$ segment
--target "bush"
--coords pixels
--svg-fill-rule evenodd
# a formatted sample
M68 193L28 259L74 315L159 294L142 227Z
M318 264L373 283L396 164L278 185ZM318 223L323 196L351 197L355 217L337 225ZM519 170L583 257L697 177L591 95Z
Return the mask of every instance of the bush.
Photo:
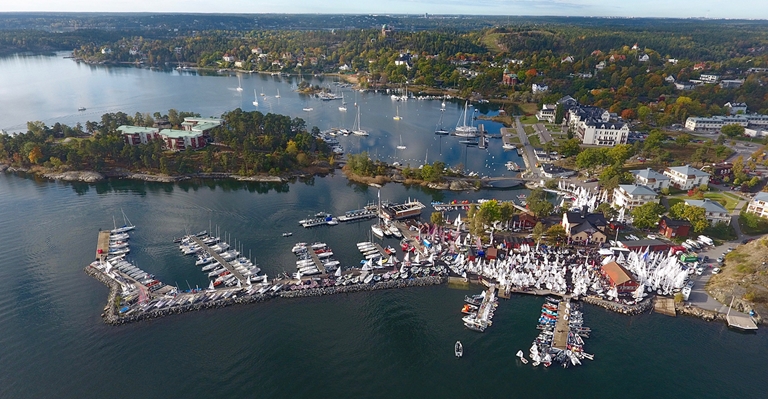
M739 222L743 233L750 235L755 235L768 233L768 220L760 217L754 214L745 212L741 212L739 216Z

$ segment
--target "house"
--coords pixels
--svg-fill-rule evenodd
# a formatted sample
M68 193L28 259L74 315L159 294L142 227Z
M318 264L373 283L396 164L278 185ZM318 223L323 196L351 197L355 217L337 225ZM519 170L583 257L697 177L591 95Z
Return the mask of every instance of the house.
M234 67L237 68L243 68L244 66L244 62L242 61L235 61L234 63Z
M623 61L626 59L626 56L621 54L613 54L609 59L610 62L614 62Z
M547 92L549 89L547 85L541 85L534 83L532 85L532 91L535 95L535 93L540 93Z
M668 75L664 80L669 83L675 83L676 80L675 79L673 75Z
M235 61L235 57L227 53L223 55L222 60L225 62L233 62Z
M581 211L570 211L563 214L562 226L563 226L569 239L575 242L586 243L605 243L607 237L606 233L608 223L602 213L588 213L585 206Z
M701 74L699 78L702 81L706 83L715 83L720 79L720 75L710 74Z
M746 128L764 128L768 127L768 115L754 114L736 114L738 115L705 117L690 117L686 119L685 129L692 131L705 131L713 132L718 131L724 126L730 124L737 124Z
M707 67L706 63L700 62L701 63L696 63L693 68L694 71L706 69Z
M342 64L344 65L339 66L338 70L343 72L344 71L349 71L351 68L346 64Z
M540 121L544 120L550 123L554 123L557 106L557 104L543 104L541 110L536 113L536 118Z
M601 61L594 67L598 70L603 70L606 66L606 65L605 61Z
M112 52L111 48L107 47L103 48L101 50L102 55L103 54L111 54Z
M745 80L741 79L725 79L720 81L719 86L724 89L738 88L742 86Z
M676 65L677 64L679 60L678 59L670 58L666 61L674 65Z
M561 59L561 63L567 63L565 62L572 63L574 62L574 57L570 56L564 57L566 58Z
M658 203L657 193L652 189L642 185L619 185L613 192L613 199L612 204L618 208L623 208L629 211L650 202Z
M412 66L412 57L410 53L400 53L398 57L395 60L395 65L398 66L405 65L408 70L410 70Z
M746 212L754 214L764 218L768 218L768 192L761 192L756 194L752 200L748 205Z
M731 219L730 212L719 203L705 198L704 200L685 200L686 205L704 208L705 212L705 218L713 225L719 222L723 222L730 225Z
M155 127L145 127L126 125L121 125L116 130L122 134L127 144L132 145L146 144L152 141L160 138L159 133L160 129Z
M523 213L515 214L512 218L512 225L517 228L523 229L524 230L531 229L535 226L538 220L532 213L525 212L521 212Z
M608 281L611 287L616 289L619 294L629 294L637 290L639 285L628 271L616 262L613 261L601 266L601 273Z
M164 129L159 133L164 142L167 149L178 151L182 151L188 149L197 149L205 147L207 143L207 141L201 132L196 132L184 130Z
M710 176L709 174L698 169L694 168L689 165L673 167L668 167L663 173L670 178L671 185L683 190L688 190L703 184L708 184Z
M638 58L639 62L648 62L650 60L650 56L647 54L643 54Z
M702 171L710 174L713 180L721 181L723 178L732 176L732 172L733 164L728 162L722 162L720 163L715 163L706 165L702 167Z
M692 90L695 88L695 84L694 84L690 82L675 82L674 84L676 89L679 90Z
M659 222L659 234L660 234L670 239L677 237L684 238L689 236L691 225L687 220L679 219L673 219L666 216L663 216Z
M761 129L745 128L744 136L755 137L764 137L768 136L768 130Z
M260 47L256 47L251 49L251 53L254 54L259 55L263 53L263 51Z
M748 108L746 103L733 102L729 102L723 105L728 110L728 114L730 115L743 114L747 114L747 112Z
M670 184L670 178L649 168L641 170L635 170L629 171L634 175L635 179L635 183L646 186L654 190L660 190L664 188L668 188Z

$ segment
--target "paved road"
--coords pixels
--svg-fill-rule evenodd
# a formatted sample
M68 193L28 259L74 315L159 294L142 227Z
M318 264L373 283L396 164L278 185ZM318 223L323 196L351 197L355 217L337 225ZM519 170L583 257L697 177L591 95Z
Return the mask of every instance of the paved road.
M523 146L523 150L524 155L528 161L529 168L535 180L539 180L541 177L539 168L535 167L536 163L536 159L535 155L534 150L528 139L519 116L518 115L515 119L517 131L520 141Z
M543 124L539 123L538 123L533 126L539 135L541 139L541 142L544 143L553 141L553 138L552 138L550 133Z
M710 258L708 262L704 262L709 265L705 269L704 273L700 276L694 274L692 278L695 282L690 295L688 302L697 307L708 310L716 311L720 313L728 313L728 305L720 303L708 294L705 289L706 284L712 276L712 272L713 268L718 266L716 259L723 256L729 247L734 248L739 245L735 242L729 242L717 247L712 247L698 252L699 256L707 256ZM732 313L747 315L733 310L730 312Z

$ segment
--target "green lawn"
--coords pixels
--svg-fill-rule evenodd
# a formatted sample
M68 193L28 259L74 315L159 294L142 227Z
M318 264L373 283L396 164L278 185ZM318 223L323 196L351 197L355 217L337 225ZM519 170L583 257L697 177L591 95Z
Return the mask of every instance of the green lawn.
M684 199L682 198L668 197L668 199L667 199L669 207L671 208L678 203L680 203L684 201Z
M538 119L534 116L527 116L520 119L523 124L533 124L538 123Z
M536 135L529 136L528 138L532 146L537 147L541 147L542 145L538 134L534 134Z
M535 131L533 127L529 125L525 125L524 128L525 133L528 135L534 134L535 132Z

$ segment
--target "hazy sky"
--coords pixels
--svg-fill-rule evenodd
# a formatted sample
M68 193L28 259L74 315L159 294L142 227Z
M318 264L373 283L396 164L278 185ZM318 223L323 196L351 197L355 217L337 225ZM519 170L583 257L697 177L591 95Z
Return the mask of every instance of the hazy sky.
M764 0L741 0L728 2L721 0L503 0L402 0L356 1L326 0L270 1L256 0L51 0L29 0L19 1L7 0L0 3L0 12L9 11L122 12L241 13L344 13L365 14L369 13L416 14L430 13L435 14L529 15L656 17L683 17L738 18L768 19L768 3Z

